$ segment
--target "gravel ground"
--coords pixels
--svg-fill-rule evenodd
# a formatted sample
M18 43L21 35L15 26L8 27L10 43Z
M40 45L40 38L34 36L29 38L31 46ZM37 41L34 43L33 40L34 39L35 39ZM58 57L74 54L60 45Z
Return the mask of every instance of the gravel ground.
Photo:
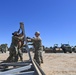
M42 64L42 68L46 74L47 75L76 75L76 54L74 53L70 54L70 53L65 54L63 53L55 53L57 54L51 53L46 53L48 54L43 54L44 60L44 64Z
M43 53L43 56L44 62L41 66L42 70L44 71L46 75L76 75L76 54L74 53L65 53L67 54L63 53ZM8 52L6 53L0 54L0 61L2 61L6 59L8 57L9 53ZM23 58L24 60L28 60L29 58L27 53L25 53L24 55L23 53ZM33 54L32 55L33 57Z

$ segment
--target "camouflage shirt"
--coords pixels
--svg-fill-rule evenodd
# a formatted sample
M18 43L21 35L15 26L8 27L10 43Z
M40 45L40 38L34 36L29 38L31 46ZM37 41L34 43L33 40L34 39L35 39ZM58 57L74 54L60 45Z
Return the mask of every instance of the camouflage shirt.
M42 50L42 41L40 37L35 37L30 40L33 42L33 47L34 45L35 50Z
M23 40L24 36L20 37L16 36L12 36L12 41L11 46L17 46L18 45L18 41L21 40Z

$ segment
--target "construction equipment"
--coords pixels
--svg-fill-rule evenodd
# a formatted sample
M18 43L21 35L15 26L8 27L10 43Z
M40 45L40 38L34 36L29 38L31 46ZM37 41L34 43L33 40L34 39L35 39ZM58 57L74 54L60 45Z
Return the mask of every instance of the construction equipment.
M26 48L29 58L30 59L22 62L10 62L12 63L8 62L10 63L6 63L4 62L0 63L0 75L45 75L45 74L42 70L41 68L34 59L32 59L29 49L27 42L27 41L24 28L24 24L21 24L20 27L23 31L24 37L26 38L24 38L26 46Z

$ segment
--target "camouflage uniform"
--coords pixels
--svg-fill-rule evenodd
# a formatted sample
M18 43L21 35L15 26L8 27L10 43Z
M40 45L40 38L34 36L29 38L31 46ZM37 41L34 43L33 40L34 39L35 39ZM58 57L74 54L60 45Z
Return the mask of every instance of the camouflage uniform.
M36 38L32 39L34 45L35 51L34 58L37 62L39 65L41 65L39 64L43 61L42 54L42 49L43 51L42 46L41 38L39 37L34 37Z
M12 61L17 62L18 60L18 40L22 40L23 39L23 35L22 37L14 36L13 34L12 39L12 41L9 52L10 52L10 54L8 58L7 59L8 62Z
M43 47L42 46L42 42L40 37L34 37L36 38L31 38L31 41L29 42L33 42L33 44L35 51L34 58L39 65L41 65L41 62L43 62L42 53Z

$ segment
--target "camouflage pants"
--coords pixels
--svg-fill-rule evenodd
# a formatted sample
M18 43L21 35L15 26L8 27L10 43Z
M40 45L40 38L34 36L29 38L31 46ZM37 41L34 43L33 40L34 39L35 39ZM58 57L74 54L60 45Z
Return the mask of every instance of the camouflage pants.
M23 61L23 54L21 50L22 49L18 49L18 57L20 57L20 60Z
M40 55L41 63L43 63L43 60L42 51L40 51Z
M6 61L9 62L17 62L18 60L18 50L16 46L12 46L11 48L10 46L9 55L9 56Z
M40 50L35 50L34 58L39 65L41 65L41 60L40 55L40 53L41 55Z

